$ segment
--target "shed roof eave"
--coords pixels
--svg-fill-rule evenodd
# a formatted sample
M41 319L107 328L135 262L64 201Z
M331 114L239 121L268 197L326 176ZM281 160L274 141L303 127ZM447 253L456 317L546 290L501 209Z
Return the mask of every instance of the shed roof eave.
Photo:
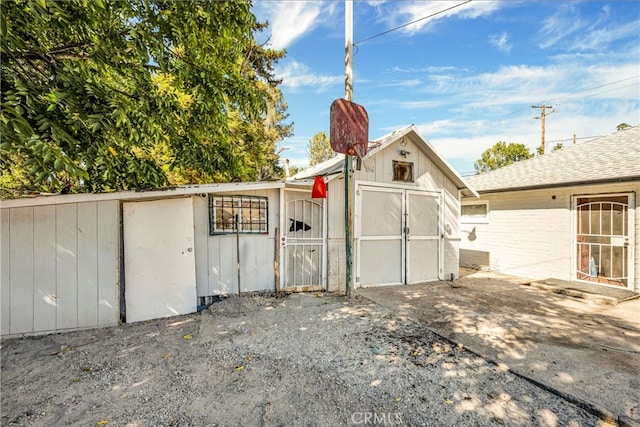
M260 181L256 182L222 183L214 184L198 184L158 189L142 190L132 190L103 193L80 193L60 195L45 195L25 198L0 200L0 208L7 208L75 203L94 201L121 200L138 200L181 197L206 193L225 193L252 190L263 190L284 188L284 181Z
M478 190L479 195L487 194L511 192L531 190L548 189L567 187L573 187L593 185L610 184L640 181L640 175L634 176L602 179L574 181L561 183L544 184L523 186L503 187L483 189Z

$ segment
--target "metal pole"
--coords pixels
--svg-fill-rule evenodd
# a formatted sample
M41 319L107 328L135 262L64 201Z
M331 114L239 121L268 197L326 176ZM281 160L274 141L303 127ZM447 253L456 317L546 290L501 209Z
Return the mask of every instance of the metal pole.
M541 154L545 154L545 118L546 114L545 109L546 111L546 105L542 103L541 110Z
M345 154L344 166L345 184L345 231L346 285L347 297L350 299L354 297L353 264L353 196L352 192L353 186L352 161L352 155ZM353 4L352 0L345 0L345 98L348 102L353 100L352 40L353 36Z

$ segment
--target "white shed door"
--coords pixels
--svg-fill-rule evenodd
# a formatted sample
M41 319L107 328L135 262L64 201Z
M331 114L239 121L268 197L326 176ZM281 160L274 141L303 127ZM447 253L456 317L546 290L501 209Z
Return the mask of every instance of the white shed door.
M359 228L357 251L359 285L363 286L380 285L403 284L405 279L404 256L405 249L404 234L404 189L388 189L361 186L359 191L360 203Z
M124 203L123 208L126 322L134 322L196 312L197 304L195 270L193 209L191 198L185 198L140 202Z
M440 250L440 210L441 206L439 193L429 193L413 191L407 191L406 197L407 203L406 215L407 265L407 276L406 283L410 284L438 280L439 276Z
M417 191L403 189L360 186L357 196L359 200L357 259L358 282L360 286L407 284L438 280L441 258L440 220L442 207L440 193Z

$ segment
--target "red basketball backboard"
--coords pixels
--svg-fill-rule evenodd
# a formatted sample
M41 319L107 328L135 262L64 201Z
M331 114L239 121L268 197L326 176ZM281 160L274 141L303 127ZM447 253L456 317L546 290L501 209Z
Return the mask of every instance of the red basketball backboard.
M356 155L361 158L366 155L368 147L368 116L363 106L354 103L345 99L337 99L331 104L330 113L330 144L333 150L339 153L350 155Z

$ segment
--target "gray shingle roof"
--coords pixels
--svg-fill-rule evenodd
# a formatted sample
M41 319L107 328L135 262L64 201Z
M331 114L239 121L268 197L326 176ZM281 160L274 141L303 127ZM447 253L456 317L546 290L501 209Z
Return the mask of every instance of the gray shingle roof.
M537 188L541 188L636 180L640 180L640 126L635 126L579 144L527 160L522 161L493 171L466 178L469 185L481 193Z

